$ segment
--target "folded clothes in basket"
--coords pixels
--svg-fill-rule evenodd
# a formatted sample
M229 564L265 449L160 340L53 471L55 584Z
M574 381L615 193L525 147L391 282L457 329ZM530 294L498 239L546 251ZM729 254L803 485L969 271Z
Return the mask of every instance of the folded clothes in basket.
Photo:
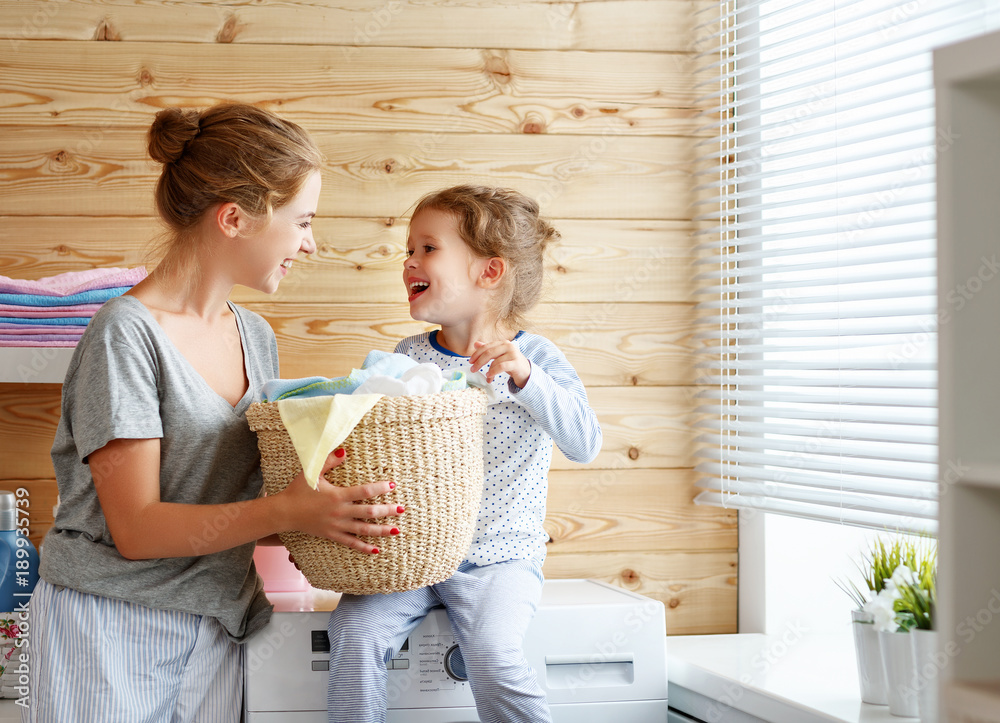
M262 402L277 402L279 412L303 468L307 482L315 487L324 462L331 451L343 442L364 415L384 396L408 396L466 389L471 385L482 387L493 400L493 393L483 374L450 370L446 372L433 363L421 364L402 354L372 351L367 356L360 369L354 369L349 376L337 378L312 377L288 380L269 380L262 388Z
M455 391L472 386L483 388L493 401L491 387L481 372L472 373L471 369L442 371L436 364L421 364L404 355L373 350L367 356L360 369L354 369L348 376L336 378L327 378L318 376L295 379L277 379L266 382L262 389L261 400L267 402L295 398L301 398L345 394L383 394L389 396L399 396L436 393L443 391Z

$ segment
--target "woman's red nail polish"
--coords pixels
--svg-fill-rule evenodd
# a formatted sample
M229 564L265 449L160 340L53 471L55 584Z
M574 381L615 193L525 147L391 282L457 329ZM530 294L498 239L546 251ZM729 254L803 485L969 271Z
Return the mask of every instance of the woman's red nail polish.
M393 527L392 529L391 527L390 534L393 535L398 535L399 533L399 529L395 527Z
M397 506L396 510L398 514L401 514L405 512L405 510L403 506Z
M377 548L373 548L372 550L372 554L377 554L379 553L379 549Z
M390 490L392 490L396 488L396 484L394 482L390 482L389 485Z
M334 456L338 458L342 458L346 456L346 451L342 448L338 448L334 450Z

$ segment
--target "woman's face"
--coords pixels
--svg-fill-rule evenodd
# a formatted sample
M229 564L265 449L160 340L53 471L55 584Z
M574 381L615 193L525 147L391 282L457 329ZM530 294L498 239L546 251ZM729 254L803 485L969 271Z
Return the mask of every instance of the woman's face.
M238 263L243 272L239 283L266 293L272 293L277 290L279 283L288 273L294 259L300 253L312 254L316 249L312 228L312 219L316 215L321 187L321 175L317 170L308 179L297 194L289 202L273 211L271 223L265 228L242 238Z

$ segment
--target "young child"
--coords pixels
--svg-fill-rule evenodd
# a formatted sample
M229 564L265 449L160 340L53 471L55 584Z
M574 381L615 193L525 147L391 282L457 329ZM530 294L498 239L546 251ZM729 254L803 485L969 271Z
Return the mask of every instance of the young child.
M553 440L570 460L584 463L593 460L601 449L602 433L578 375L560 351L547 339L521 330L523 315L537 303L542 291L543 251L559 233L540 216L536 202L512 190L460 185L423 197L411 217L403 274L412 318L440 325L441 329L402 340L394 350L421 362L436 362L442 369L463 368L482 369L498 395L485 420L485 485L471 549L456 573L444 582L415 590L385 595L343 596L329 623L331 649L328 712L329 723L374 723L386 720L386 664L429 610L444 605L461 652L482 723L541 723L551 720L544 693L522 652L523 638L539 602L547 537L543 524Z

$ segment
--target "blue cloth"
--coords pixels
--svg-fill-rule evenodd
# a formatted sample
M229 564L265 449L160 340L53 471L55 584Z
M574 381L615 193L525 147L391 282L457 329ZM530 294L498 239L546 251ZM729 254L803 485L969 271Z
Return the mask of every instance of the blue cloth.
M132 288L130 285L105 289L95 289L67 296L59 297L35 294L22 294L0 293L0 304L13 304L25 306L48 307L54 307L80 304L101 303L120 295Z
M320 376L291 379L278 379L268 380L263 386L261 392L261 400L265 402L273 402L294 397L312 397L335 393L331 391L333 387L330 383L337 381Z
M86 326L91 317L54 317L34 318L14 317L0 316L0 324L37 325L48 325L59 326L63 325Z

